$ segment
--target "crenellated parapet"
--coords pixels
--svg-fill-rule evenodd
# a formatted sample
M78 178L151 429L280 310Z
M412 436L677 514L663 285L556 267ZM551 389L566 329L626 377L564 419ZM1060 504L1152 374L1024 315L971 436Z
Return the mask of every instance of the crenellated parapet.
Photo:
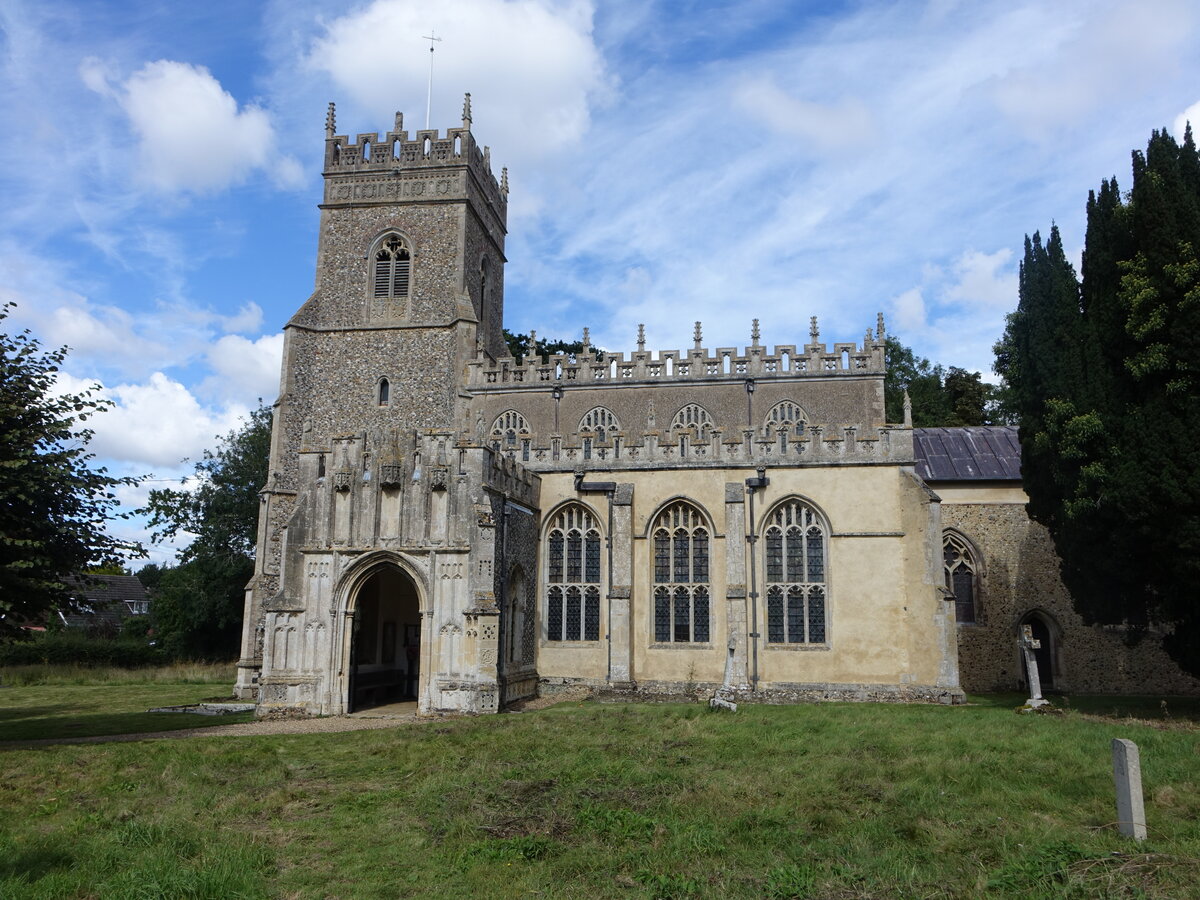
M512 385L541 385L556 382L594 383L607 382L624 384L757 379L779 377L812 377L879 376L885 372L884 354L885 338L881 320L878 334L869 331L861 344L851 342L828 345L816 339L805 345L783 344L768 348L758 342L756 321L756 340L746 348L720 347L711 350L698 345L689 350L663 350L656 353L640 349L629 353L608 351L550 355L546 360L535 354L522 359L502 360L495 366L483 358L469 364L468 386L473 388L499 384Z
M354 138L336 133L335 110L331 102L326 124L326 143L323 173L327 182L325 204L344 202L392 202L424 195L432 199L439 195L463 193L465 186L446 183L428 187L420 180L407 190L399 183L408 175L431 174L430 170L463 169L471 173L488 201L494 204L503 217L508 195L507 170L503 170L499 179L492 173L489 147L480 148L470 131L469 94L461 126L448 129L443 133L437 129L419 130L412 134L403 128L403 113L397 112L393 129L384 133L359 133Z

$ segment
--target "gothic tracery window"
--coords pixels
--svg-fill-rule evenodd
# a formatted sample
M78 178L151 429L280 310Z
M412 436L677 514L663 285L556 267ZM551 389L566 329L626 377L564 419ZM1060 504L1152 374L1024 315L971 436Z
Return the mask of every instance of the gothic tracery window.
M668 505L657 517L651 530L653 546L654 618L654 641L660 643L707 643L710 639L711 611L709 581L710 533L706 520L697 508L683 500Z
M404 239L398 234L388 233L377 243L373 253L372 296L376 298L390 298L407 297L409 293L411 269L411 253Z
M619 423L615 415L607 407L599 406L590 410L581 418L578 430L582 432L592 432L603 442L619 431Z
M951 530L944 533L944 570L947 589L953 593L955 600L956 621L961 624L974 624L977 620L977 589L978 567L975 554L967 540Z
M807 422L807 417L804 411L798 404L788 400L784 400L772 407L766 417L765 427L768 436L779 435L781 444L785 447L787 439L792 436L799 437L803 436Z
M493 423L491 431L491 441L493 450L517 450L519 440L523 451L523 458L527 459L528 440L531 433L528 422L523 415L516 411L510 409L500 414Z
M546 537L547 554L546 584L546 637L548 641L596 641L600 639L600 589L602 572L600 531L593 514L581 505L571 504L560 510L555 516Z
M690 428L695 429L698 435L703 436L706 430L713 426L713 420L709 412L703 407L697 404L687 404L676 413L671 424L672 430Z
M823 644L826 639L827 575L828 544L826 527L814 509L796 498L780 504L767 518L764 532L768 644Z

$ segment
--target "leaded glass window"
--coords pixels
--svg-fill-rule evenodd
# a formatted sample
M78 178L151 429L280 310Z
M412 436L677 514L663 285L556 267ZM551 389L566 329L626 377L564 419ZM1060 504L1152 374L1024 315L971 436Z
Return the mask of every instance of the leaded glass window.
M709 527L703 514L693 505L683 500L671 504L660 512L652 526L654 583L659 585L654 594L653 630L655 643L705 643L710 640L709 565Z
M581 505L569 505L555 515L546 537L546 581L548 585L546 596L546 638L550 641L595 641L600 639L600 584L602 579L600 531L592 514Z
M703 407L697 404L687 404L678 411L673 418L671 425L672 430L691 428L695 430L698 435L703 436L707 430L713 428L713 419L709 412Z
M978 567L975 555L969 543L961 535L947 530L944 536L944 569L947 589L953 593L955 600L956 619L958 623L974 624L977 620L977 583Z
M615 435L619 430L619 422L616 416L606 407L595 407L587 412L580 420L578 430L582 432L590 432L595 434L603 444L607 436Z
M776 644L807 644L824 643L826 639L826 606L827 536L826 527L813 508L799 500L789 500L774 509L766 519L764 536L765 552L767 641Z
M776 432L779 436L781 449L786 450L787 441L790 436L802 437L806 427L807 417L800 405L790 400L784 400L772 407L768 412L765 423L765 428L768 434Z
M518 445L518 439L522 439L521 443L524 449L528 447L528 436L532 433L525 417L515 410L509 409L497 416L492 425L490 436L493 449L499 451L502 447L506 450L515 450Z

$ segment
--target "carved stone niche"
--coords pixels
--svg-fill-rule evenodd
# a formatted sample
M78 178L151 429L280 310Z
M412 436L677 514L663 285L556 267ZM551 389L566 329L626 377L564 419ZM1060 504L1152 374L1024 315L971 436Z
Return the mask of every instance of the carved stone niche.
M340 492L345 492L350 490L352 476L349 470L340 470L333 473L332 477L334 490Z
M444 491L448 489L448 467L439 465L431 467L429 476L430 484L430 489L434 491Z
M403 470L403 466L396 464L381 464L379 467L379 480L382 487L387 488L393 488L398 487L402 484Z

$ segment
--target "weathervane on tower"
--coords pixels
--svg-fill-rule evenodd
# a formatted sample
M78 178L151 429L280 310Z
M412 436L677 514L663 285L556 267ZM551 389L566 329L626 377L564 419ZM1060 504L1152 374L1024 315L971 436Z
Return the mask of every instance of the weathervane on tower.
M432 90L433 66L434 42L442 42L442 38L436 37L435 29L431 29L431 34L427 36L422 36L422 39L430 41L430 63L427 92L427 112L425 126L425 130L429 130L430 126L430 117Z

